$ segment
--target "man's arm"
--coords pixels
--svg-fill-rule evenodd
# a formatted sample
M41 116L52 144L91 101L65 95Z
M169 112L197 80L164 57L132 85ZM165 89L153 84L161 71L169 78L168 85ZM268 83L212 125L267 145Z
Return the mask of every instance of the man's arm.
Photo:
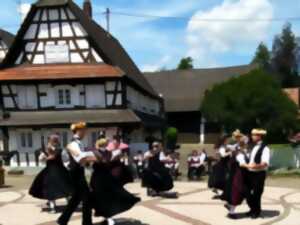
M67 146L67 149L76 162L80 163L81 165L85 165L87 163L93 162L97 162L98 160L94 153L92 152L82 152L79 147L76 143L72 143Z
M268 167L270 163L270 149L267 147L265 147L265 149L263 151L261 162L262 163L256 164L252 164L248 165L249 170L250 169L259 170L263 170L267 168L268 168Z

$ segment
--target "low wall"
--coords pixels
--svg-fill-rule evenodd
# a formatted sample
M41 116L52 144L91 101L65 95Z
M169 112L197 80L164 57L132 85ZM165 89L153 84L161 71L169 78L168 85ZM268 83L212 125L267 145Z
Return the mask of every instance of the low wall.
M272 169L285 168L299 168L300 166L300 147L296 148L293 148L289 146L283 146L285 147L277 148L275 149L271 147L271 163L270 161L271 167Z

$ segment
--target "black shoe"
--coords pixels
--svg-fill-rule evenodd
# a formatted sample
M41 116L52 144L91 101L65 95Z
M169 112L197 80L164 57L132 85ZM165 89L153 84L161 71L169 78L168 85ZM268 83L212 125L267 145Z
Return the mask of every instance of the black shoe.
M105 220L98 225L108 225L108 221L106 220Z
M216 195L211 198L214 200L218 200L222 198L218 195Z
M251 215L251 219L258 219L260 217L260 213L254 213Z
M221 194L223 195L220 195L220 199L224 201L225 200L226 200L225 194Z
M64 223L58 220L56 222L57 225L67 225L67 223Z
M227 218L235 220L238 219L237 216L238 215L232 214L227 214Z
M250 211L245 214L247 218L248 217L252 217L253 213L254 212Z

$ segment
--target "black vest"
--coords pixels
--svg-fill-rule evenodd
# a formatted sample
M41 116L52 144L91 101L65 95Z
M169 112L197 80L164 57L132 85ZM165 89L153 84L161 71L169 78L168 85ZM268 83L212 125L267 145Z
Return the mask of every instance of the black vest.
M260 164L261 162L261 160L264 148L266 147L266 144L264 143L263 142L256 153L254 160L254 161L256 164Z
M83 172L84 174L84 167L82 167L79 163L75 161L72 155L68 152L69 158L69 169L72 171ZM73 141L71 142L76 141L78 140L77 138L73 138L72 140Z

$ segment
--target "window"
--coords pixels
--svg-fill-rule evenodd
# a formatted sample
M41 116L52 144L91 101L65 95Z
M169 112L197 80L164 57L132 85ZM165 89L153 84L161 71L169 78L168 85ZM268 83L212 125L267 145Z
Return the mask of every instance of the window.
M21 146L23 148L32 148L33 146L33 137L32 132L21 132L20 136Z
M58 89L58 105L63 106L70 106L71 104L71 90L69 89Z

